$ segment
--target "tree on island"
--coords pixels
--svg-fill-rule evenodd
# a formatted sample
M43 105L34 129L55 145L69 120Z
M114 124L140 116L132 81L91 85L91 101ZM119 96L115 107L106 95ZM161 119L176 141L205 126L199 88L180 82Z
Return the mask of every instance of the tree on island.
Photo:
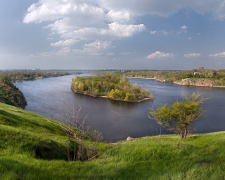
M152 119L156 120L157 123L163 127L178 134L181 138L186 138L190 127L193 122L198 120L202 115L204 110L201 106L204 102L205 100L201 94L197 94L193 93L193 94L186 96L183 97L183 101L178 101L174 103L171 105L166 104L159 107L156 110L152 109L149 113L149 118Z
M139 87L138 84L130 84L129 80L127 78L123 78L119 75L107 75L105 76L101 76L81 77L77 77L72 80L71 88L77 93L82 93L88 95L90 95L96 97L103 97L101 96L107 97L114 100L128 101L132 102L136 102L148 99L153 99L153 95L152 94L148 89L142 88Z

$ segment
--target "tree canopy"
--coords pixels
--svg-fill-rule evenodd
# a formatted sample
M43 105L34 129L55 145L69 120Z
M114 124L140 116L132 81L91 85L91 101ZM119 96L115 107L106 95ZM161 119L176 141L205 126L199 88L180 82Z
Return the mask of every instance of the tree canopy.
M81 77L77 77L73 79L71 87L76 92L82 93L90 95L97 97L102 96L106 96L112 99L120 100L125 101L137 101L142 100L146 98L153 98L153 96L149 90L147 89L142 89L136 84L130 84L129 80L118 75L107 75L105 76L97 76Z
M182 101L178 101L172 104L173 105L166 104L159 107L156 110L152 109L149 113L149 118L152 119L156 120L157 123L167 129L176 133L182 138L186 138L188 131L190 127L193 122L198 120L202 115L204 110L201 106L204 102L205 100L201 94L197 94L193 93L193 94L186 96L184 96Z

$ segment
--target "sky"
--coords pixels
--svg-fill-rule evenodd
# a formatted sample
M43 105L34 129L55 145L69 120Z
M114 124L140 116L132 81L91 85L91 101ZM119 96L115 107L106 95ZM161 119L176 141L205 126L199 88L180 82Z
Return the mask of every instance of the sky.
M181 70L192 69L201 67L217 69L225 69L225 0L169 0L69 0L2 0L0 7L0 69L33 69L37 68L44 69L139 69L162 70Z

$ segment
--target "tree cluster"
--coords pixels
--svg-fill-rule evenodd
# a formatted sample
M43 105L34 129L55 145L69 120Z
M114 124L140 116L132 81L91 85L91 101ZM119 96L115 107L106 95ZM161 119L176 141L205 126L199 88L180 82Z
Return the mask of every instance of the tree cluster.
M127 78L123 79L121 76L117 75L105 75L107 76L102 76L82 77L77 77L73 79L72 84L72 89L77 92L83 92L83 93L95 96L107 96L112 99L127 101L137 101L142 100L145 98L153 98L153 96L149 90L147 89L142 89L136 84L131 85L128 79Z

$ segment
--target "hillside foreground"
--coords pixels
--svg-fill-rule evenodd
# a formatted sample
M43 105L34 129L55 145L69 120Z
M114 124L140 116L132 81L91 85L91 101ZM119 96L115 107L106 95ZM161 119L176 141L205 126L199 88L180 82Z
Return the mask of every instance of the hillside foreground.
M11 106L0 103L0 179L90 179L183 179L193 179L197 180L208 179L225 179L225 132L220 132L204 134L195 134L185 139L181 139L176 135L166 135L138 138L132 141L121 141L114 144L106 143L95 143L94 145L89 137L84 138L86 145L91 147L95 145L101 155L88 161L66 161L66 147L68 143L68 138L60 126L53 120L34 113L30 112Z

